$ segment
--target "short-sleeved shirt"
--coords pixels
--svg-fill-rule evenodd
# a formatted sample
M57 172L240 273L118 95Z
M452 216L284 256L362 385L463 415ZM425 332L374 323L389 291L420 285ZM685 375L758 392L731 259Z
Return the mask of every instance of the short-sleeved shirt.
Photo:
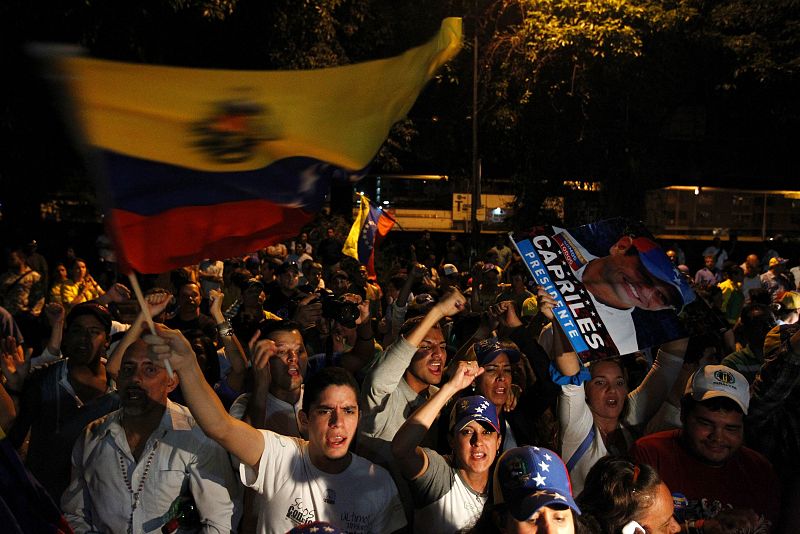
M308 441L282 436L267 430L260 430L264 440L264 450L258 464L258 473L245 464L240 464L240 478L245 485L254 489L263 496L263 504L260 509L257 532L261 534L282 534L301 524L316 521L327 521L343 531L356 534L369 533L381 534L396 531L407 524L395 484L386 470L354 454L350 465L340 474L325 473L314 466L309 457Z
M753 509L758 514L765 515L775 524L780 508L779 483L772 466L764 456L753 450L743 446L721 467L709 466L691 455L680 441L681 430L670 430L649 435L639 439L631 450L631 456L638 462L646 463L656 469L664 482L673 493L685 497L688 502L684 519L702 519L712 517L725 508Z
M414 518L414 532L444 534L456 532L475 523L480 516L487 499L487 495L475 491L462 479L457 470L453 468L445 457L430 449L423 449L429 460L427 469L424 474L410 483L415 505Z

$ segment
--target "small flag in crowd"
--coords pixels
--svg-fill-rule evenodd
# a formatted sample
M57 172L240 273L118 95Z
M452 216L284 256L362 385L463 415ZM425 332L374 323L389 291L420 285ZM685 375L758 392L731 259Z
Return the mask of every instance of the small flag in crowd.
M342 253L354 258L367 267L368 275L375 276L374 259L376 249L380 242L396 223L395 219L380 208L371 205L368 198L362 194L360 198L360 206L358 215L355 220L342 249Z
M156 274L210 257L226 259L295 235L322 205L332 179L363 175L395 122L403 118L438 68L457 54L461 46L461 19L448 18L432 41L392 58L339 67L306 71L226 71L130 64L51 53L56 72L73 100L69 103L97 165L100 192L105 196L108 226L124 269Z

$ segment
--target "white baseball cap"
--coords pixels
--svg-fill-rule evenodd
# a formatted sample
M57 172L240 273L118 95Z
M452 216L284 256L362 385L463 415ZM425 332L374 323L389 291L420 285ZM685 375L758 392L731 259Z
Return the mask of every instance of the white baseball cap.
M690 394L695 401L702 401L717 397L727 397L734 401L742 410L747 415L750 397L748 380L740 373L729 367L721 365L707 365L694 373L687 384L685 394Z

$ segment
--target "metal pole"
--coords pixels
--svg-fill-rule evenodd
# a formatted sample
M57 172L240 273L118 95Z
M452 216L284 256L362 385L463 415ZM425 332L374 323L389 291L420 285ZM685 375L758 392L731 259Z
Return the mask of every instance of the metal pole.
M480 204L481 195L480 178L480 163L478 155L478 43L478 1L475 0L473 35L473 57L472 102L472 189L471 216L471 225L472 247L473 256L477 256L477 249L480 233L480 223L478 220L478 208Z

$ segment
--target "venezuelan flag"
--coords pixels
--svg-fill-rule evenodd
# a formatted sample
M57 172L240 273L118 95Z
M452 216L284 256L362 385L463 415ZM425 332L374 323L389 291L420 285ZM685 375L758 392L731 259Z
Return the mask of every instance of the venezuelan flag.
M333 68L305 71L226 71L139 65L62 55L54 60L61 80L66 86L84 138L96 156L109 213L107 220L123 264L142 273L157 273L211 258L231 257L295 235L321 206L332 178L363 173L384 141L392 125L405 116L426 83L442 65L457 54L461 46L461 19L445 19L438 34L429 42L392 58Z
M375 250L382 239L391 229L396 221L382 210L371 205L368 198L362 194L360 198L360 205L359 212L353 224L342 249L342 253L357 260L367 267L368 275L375 276L374 260Z

